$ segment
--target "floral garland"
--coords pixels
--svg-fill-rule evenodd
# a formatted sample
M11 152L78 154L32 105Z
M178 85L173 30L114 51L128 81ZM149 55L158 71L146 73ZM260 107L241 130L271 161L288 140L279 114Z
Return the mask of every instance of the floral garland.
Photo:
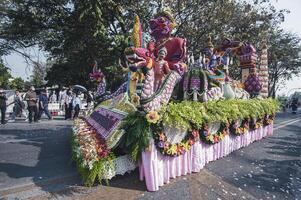
M235 135L239 135L237 136L247 133L249 130L249 119L243 119L242 122L241 126L238 126L238 120L231 121L233 122L230 125L230 133L234 134Z
M273 123L275 117L275 113L271 114L273 115L265 115L263 121L263 125L265 126L269 125Z
M199 131L194 129L195 130L190 131L180 143L172 144L168 141L167 142L167 138L164 132L162 131L153 135L155 135L154 140L155 138L155 144L156 146L163 155L173 156L177 156L181 155L187 151L189 151L192 145L194 145L198 140L199 142Z
M206 122L200 130L200 136L202 140L203 141L208 144L213 144L217 143L222 140L223 140L225 136L229 134L229 123L221 123L219 130L215 133L211 133L209 130L209 126Z
M261 121L263 121L260 117L259 119L253 118L251 118L249 121L249 129L251 130L255 130L263 126L263 122Z

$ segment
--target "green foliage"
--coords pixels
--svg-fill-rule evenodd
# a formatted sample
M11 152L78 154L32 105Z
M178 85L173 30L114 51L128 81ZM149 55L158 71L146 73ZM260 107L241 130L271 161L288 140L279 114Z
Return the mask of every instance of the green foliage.
M150 140L152 137L151 125L150 124L146 119L144 113L137 111L138 112L131 113L124 119L120 129L124 129L126 133L125 135L124 146L128 151L134 161L138 160L140 156L142 151L143 151L148 147L149 147Z
M115 157L113 153L111 153L105 157L97 161L93 164L93 168L91 170L84 166L83 165L83 158L82 157L77 155L76 153L78 150L79 145L76 141L74 136L73 135L71 139L72 159L75 163L79 173L80 174L85 185L91 187L95 183L96 179L101 183L101 182L104 178L105 179L107 173L108 175L108 170L113 169L114 171L114 165L113 161Z
M194 102L186 101L178 103L172 103L167 106L166 111L163 117L163 124L166 125L180 127L188 129L192 129L192 124L194 128L201 128L204 122L214 122L218 121L223 122L231 121L239 119L258 118L262 118L266 114L270 114L274 113L278 110L279 106L279 102L275 100L271 99L263 99L265 100L257 99L244 100L236 99L231 100L213 101L206 103Z
M200 103L196 102L188 101L184 101L180 103L170 103L165 109L166 111L164 115L162 116L163 124L166 124L179 127L188 129L192 123L198 127L201 127L203 123L204 117L208 117L206 114L204 105Z
M271 31L269 35L268 53L269 73L269 96L275 98L276 92L280 87L285 85L284 82L299 74L301 70L301 58L300 54L301 50L301 39L296 35L290 32L286 32L282 29L276 29Z
M10 83L10 87L11 89L20 90L24 90L25 88L25 81L20 77L16 77L18 78L14 78Z
M7 89L8 89L9 85L9 79L11 78L11 74L10 73L9 68L7 68L4 64L2 59L0 59L0 88Z

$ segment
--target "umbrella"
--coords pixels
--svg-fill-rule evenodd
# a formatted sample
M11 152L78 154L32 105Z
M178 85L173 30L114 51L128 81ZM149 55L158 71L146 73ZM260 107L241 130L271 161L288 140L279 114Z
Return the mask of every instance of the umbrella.
M79 85L75 85L73 88L73 91L76 92L81 92L86 93L87 91L87 89L83 86Z

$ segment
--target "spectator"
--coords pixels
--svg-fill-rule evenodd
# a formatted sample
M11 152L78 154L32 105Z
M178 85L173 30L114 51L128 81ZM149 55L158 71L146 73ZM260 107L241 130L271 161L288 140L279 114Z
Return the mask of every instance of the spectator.
M296 114L298 107L298 98L294 98L292 101L291 106L293 115L294 114Z
M25 107L25 105L19 91L17 89L15 92L14 102L12 103L14 103L13 112L11 118L12 119L8 121L10 122L14 122L16 117L17 116L21 116L23 112L22 112ZM25 115L25 118L27 118L27 115Z
M29 90L26 94L25 99L27 101L29 114L29 123L32 123L32 116L34 112L34 122L38 122L38 115L37 111L38 113L37 106L37 96L35 91L34 91L35 89L32 85Z
M71 119L72 115L72 94L70 90L69 89L66 93L64 101L65 107L65 119L68 120L66 119Z
M47 116L50 121L52 118L51 114L49 113L48 106L48 98L45 90L40 92L42 93L39 96L39 112L38 119L40 120L43 113L44 112Z
M6 123L5 119L6 107L7 107L6 102L7 98L5 93L4 91L0 89L0 102L1 118L1 124L5 124Z
M50 102L56 102L57 100L57 94L56 96L55 92L52 92L49 99Z
M64 89L65 90L61 90L59 93L59 97L58 99L60 102L60 108L63 110L64 109L65 101L67 95L67 91ZM66 106L65 109L66 111Z
M77 93L73 100L73 107L75 112L74 113L73 119L77 118L79 114L81 106L81 100L78 94Z

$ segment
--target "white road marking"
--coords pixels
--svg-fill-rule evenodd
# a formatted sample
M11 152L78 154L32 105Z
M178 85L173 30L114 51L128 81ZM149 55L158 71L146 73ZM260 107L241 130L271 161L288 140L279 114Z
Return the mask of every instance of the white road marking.
M299 119L301 118L297 117L295 118L294 118L284 121L281 122L276 124L274 123L275 126L277 126L288 123L289 122Z
M291 124L293 124L299 121L301 121L301 119L297 119L293 121L292 120L288 120L290 121L284 124L283 123L280 125L274 128L274 130L276 130L282 128Z

